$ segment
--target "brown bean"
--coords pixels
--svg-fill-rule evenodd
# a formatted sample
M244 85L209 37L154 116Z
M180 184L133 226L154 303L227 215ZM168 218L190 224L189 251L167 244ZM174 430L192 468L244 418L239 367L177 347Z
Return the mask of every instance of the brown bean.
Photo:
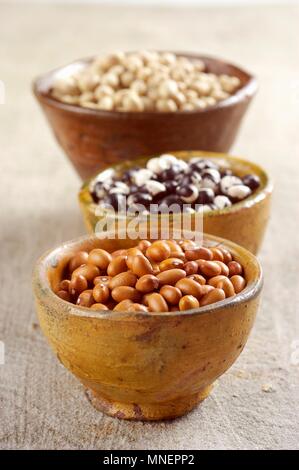
M202 296L202 292L201 285L197 282L192 279L188 278L186 278L178 281L175 286L176 287L181 290L182 293L186 295L191 295L197 298L199 298Z
M166 302L164 298L161 294L157 293L152 293L154 294L149 294L148 299L148 306L150 311L153 312L166 312L169 310Z
M210 285L206 284L201 286L202 294L203 296L210 292L210 291L214 290L214 287Z
M107 311L108 309L109 308L105 305L101 303L95 303L90 307L92 310L101 311Z
M127 253L128 257L130 256L143 255L143 252L137 247L132 247L127 250Z
M148 247L151 246L151 242L148 240L141 240L138 244L138 248L143 252L141 253L145 253Z
M160 289L160 293L169 304L173 305L177 305L179 302L182 296L181 290L176 287L169 285L165 285Z
M183 251L179 244L176 241L172 240L165 240L165 243L169 246L170 250L171 253L175 253L176 254L175 256L179 255L177 254L182 254L184 255Z
M206 284L206 280L202 275L198 274L192 274L194 275L189 275L188 278L193 280L197 282L202 285L205 285Z
M92 307L90 306L94 303L93 292L91 289L89 289L80 293L80 294L77 300L77 305L84 307Z
M224 261L224 257L222 251L217 247L211 247L210 249L212 252L213 257L213 261L219 261L223 262Z
M128 308L128 312L148 312L148 310L147 306L137 303L132 303Z
M179 280L186 277L186 273L184 270L175 268L170 270L164 271L158 274L157 275L158 280L159 278L160 285L166 285L164 284L172 285L176 284Z
M200 269L201 273L207 277L214 277L212 276L220 275L221 271L221 267L215 262L213 261L199 260L198 264Z
M158 262L160 262L164 260L169 257L171 251L169 245L163 240L159 240L154 242L147 248L146 252L146 256L152 260Z
M183 268L184 264L184 263L181 259L173 257L172 258L168 258L160 262L159 266L160 272L170 269L177 268Z
M69 287L69 291L71 294L72 295L78 295L82 292L88 289L88 284L87 280L84 276L80 275L77 275L71 279Z
M65 290L58 290L57 293L58 296L62 299L69 302L71 301L71 297L69 292Z
M103 275L104 276L98 276L93 280L94 284L95 285L99 283L101 283L108 286L110 281L111 278L112 280L112 277L111 276L107 276Z
M111 290L119 286L126 286L135 287L135 285L137 281L137 276L131 272L127 271L125 272L120 273L114 277L111 278L108 285Z
M62 290L69 291L70 284L70 280L66 279L62 280L59 284L59 286L58 290Z
M111 253L111 257L114 258L120 256L126 256L127 254L127 249L118 249Z
M230 252L226 249L221 247L221 249L219 246L219 248L221 251L223 255L223 262L227 264L231 261L232 261L232 256Z
M234 288L236 294L237 294L243 290L246 284L245 278L239 275L233 275L230 279L231 282Z
M189 276L197 273L198 271L198 263L197 265L196 261L189 261L184 264L183 268L186 272L186 275Z
M69 264L69 269L70 273L71 273L80 266L84 264L87 264L88 258L88 253L85 251L79 251L70 259Z
M210 285L214 287L216 287L219 282L226 279L226 276L222 275L219 275L212 277L206 282Z
M110 292L108 286L100 283L98 283L93 289L93 296L96 302L99 303L103 303L107 302L110 296Z
M182 260L184 263L186 260L185 255L183 251L179 252L170 252L169 258L176 258Z
M193 309L199 307L199 302L197 298L191 295L186 295L182 297L179 302L179 310L181 311Z
M146 274L153 274L153 269L151 264L149 260L143 255L136 255L138 256L134 256L131 265L131 269L133 273L140 277Z
M107 273L108 275L113 277L122 272L127 271L127 262L126 264L127 259L127 255L119 255L115 257L114 257L109 264L107 269Z
M234 296L235 294L234 286L233 285L229 278L225 277L225 278L219 281L216 287L224 290L226 297L226 298Z
M115 287L111 292L111 295L113 299L117 302L128 299L134 302L139 302L141 298L141 294L134 287L126 286L117 286L119 287Z
M143 293L148 293L152 292L159 287L159 279L155 276L150 274L146 274L146 275L141 276L136 283L136 286L135 286L137 290Z
M181 248L185 251L188 251L193 250L199 248L198 244L197 244L192 240L182 240L181 245L180 243Z
M228 276L229 274L229 270L228 266L224 263L220 261L217 260L213 262L217 263L220 266L221 270L221 275Z
M211 291L204 295L200 301L200 306L204 306L220 301L225 299L225 292L221 289L217 288L213 288Z
M128 309L133 302L130 300L129 299L125 299L118 303L117 304L113 309L113 311L124 311L122 312L128 311Z
M229 274L230 277L236 275L241 275L243 270L241 264L235 261L228 262Z
M105 250L99 248L91 250L88 256L88 263L96 265L101 270L106 270L108 266L112 259L111 254L109 253Z
M212 260L213 255L212 254L211 250L205 247L202 247L186 251L185 254L187 260L194 261L199 259L208 260Z
M84 264L74 270L72 274L72 278L73 280L76 276L80 275L84 276L87 280L88 281L93 281L94 278L100 274L99 268L96 266L92 264Z

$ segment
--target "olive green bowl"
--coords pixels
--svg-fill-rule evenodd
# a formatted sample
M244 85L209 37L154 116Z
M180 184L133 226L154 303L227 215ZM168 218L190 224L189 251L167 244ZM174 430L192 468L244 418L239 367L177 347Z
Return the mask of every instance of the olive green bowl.
M272 189L272 184L266 172L259 166L247 160L231 156L227 154L199 151L179 151L170 153L181 159L188 160L195 156L201 156L230 167L234 173L241 177L249 173L257 175L260 179L261 183L260 187L251 195L244 200L222 210L212 210L203 214L203 224L202 228L203 232L209 233L232 241L243 246L250 251L255 254L259 251L267 225L270 213L270 205ZM94 203L89 189L92 179L88 179L83 185L79 193L79 202L88 233L96 233L97 222L107 219L111 220L115 216L109 210L105 209ZM144 167L149 159L154 156L152 156L116 165L111 167L120 172L136 166ZM190 229L197 230L195 216L191 216L191 225ZM163 214L160 217L160 224L163 225ZM133 217L127 217L128 224Z
M103 311L95 311L66 302L52 292L61 279L66 265L73 254L79 250L90 250L96 247L101 247L109 251L134 246L139 241L130 239L100 239L88 236L65 243L41 257L36 264L33 280L33 286L36 306L41 328L58 359L85 387L87 396L96 409L114 417L137 420L155 420L175 418L188 412L208 396L214 381L234 363L244 347L255 319L262 287L262 274L260 265L254 255L237 245L210 235L203 235L206 246L220 245L231 251L235 259L243 265L247 285L243 291L235 296L208 306L182 312L156 313L142 313ZM66 387L62 381L61 387Z

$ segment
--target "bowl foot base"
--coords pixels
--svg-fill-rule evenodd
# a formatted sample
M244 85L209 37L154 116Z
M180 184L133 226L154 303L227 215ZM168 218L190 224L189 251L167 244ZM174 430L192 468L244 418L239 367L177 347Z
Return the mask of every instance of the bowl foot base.
M85 391L86 396L92 405L99 411L116 418L130 420L149 421L174 419L187 413L192 410L195 406L208 397L214 385L210 385L203 388L197 393L168 402L143 404L130 403L126 403L111 401L107 399L88 388Z

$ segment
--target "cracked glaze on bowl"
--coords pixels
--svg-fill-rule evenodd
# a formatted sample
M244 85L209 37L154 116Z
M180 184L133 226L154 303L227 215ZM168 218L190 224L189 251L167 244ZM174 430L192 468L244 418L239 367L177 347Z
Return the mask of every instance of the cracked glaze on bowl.
M230 249L236 259L243 264L247 283L246 288L235 297L207 306L184 312L154 313L98 312L71 304L61 299L53 293L51 286L55 288L60 279L64 267L73 253L79 249L91 249L99 246L109 250L136 245L135 240L100 240L93 237L84 237L64 244L46 254L38 260L34 273L33 284L37 311L41 327L54 352L63 365L79 379L85 387L88 398L96 408L114 417L136 420L151 420L170 419L187 413L208 395L214 381L233 364L243 349L255 319L262 287L262 274L260 265L254 256L246 250L232 243L206 234L205 241L212 245L219 244Z

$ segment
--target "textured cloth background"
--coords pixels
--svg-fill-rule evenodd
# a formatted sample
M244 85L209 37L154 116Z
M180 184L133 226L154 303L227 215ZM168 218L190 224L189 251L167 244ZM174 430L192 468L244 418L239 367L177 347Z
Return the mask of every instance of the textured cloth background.
M0 338L5 344L5 364L0 366L0 448L41 448L140 449L238 449L299 448L299 387L297 359L299 355L298 273L299 247L298 241L299 151L299 45L298 36L299 10L297 6L185 9L85 6L19 6L0 3L0 78L6 86L6 102L0 106L1 130L1 180L0 189L1 267ZM233 153L245 156L267 167L276 183L272 218L260 258L264 268L265 280L263 300L255 326L247 346L238 361L218 382L211 396L200 406L188 415L175 421L155 424L131 423L106 417L93 409L84 396L82 387L58 362L51 352L37 324L31 290L31 271L35 259L46 250L56 244L84 233L76 197L80 181L56 144L30 90L32 77L79 57L116 49L135 49L141 47L196 51L222 56L243 65L259 77L260 91L248 114Z

